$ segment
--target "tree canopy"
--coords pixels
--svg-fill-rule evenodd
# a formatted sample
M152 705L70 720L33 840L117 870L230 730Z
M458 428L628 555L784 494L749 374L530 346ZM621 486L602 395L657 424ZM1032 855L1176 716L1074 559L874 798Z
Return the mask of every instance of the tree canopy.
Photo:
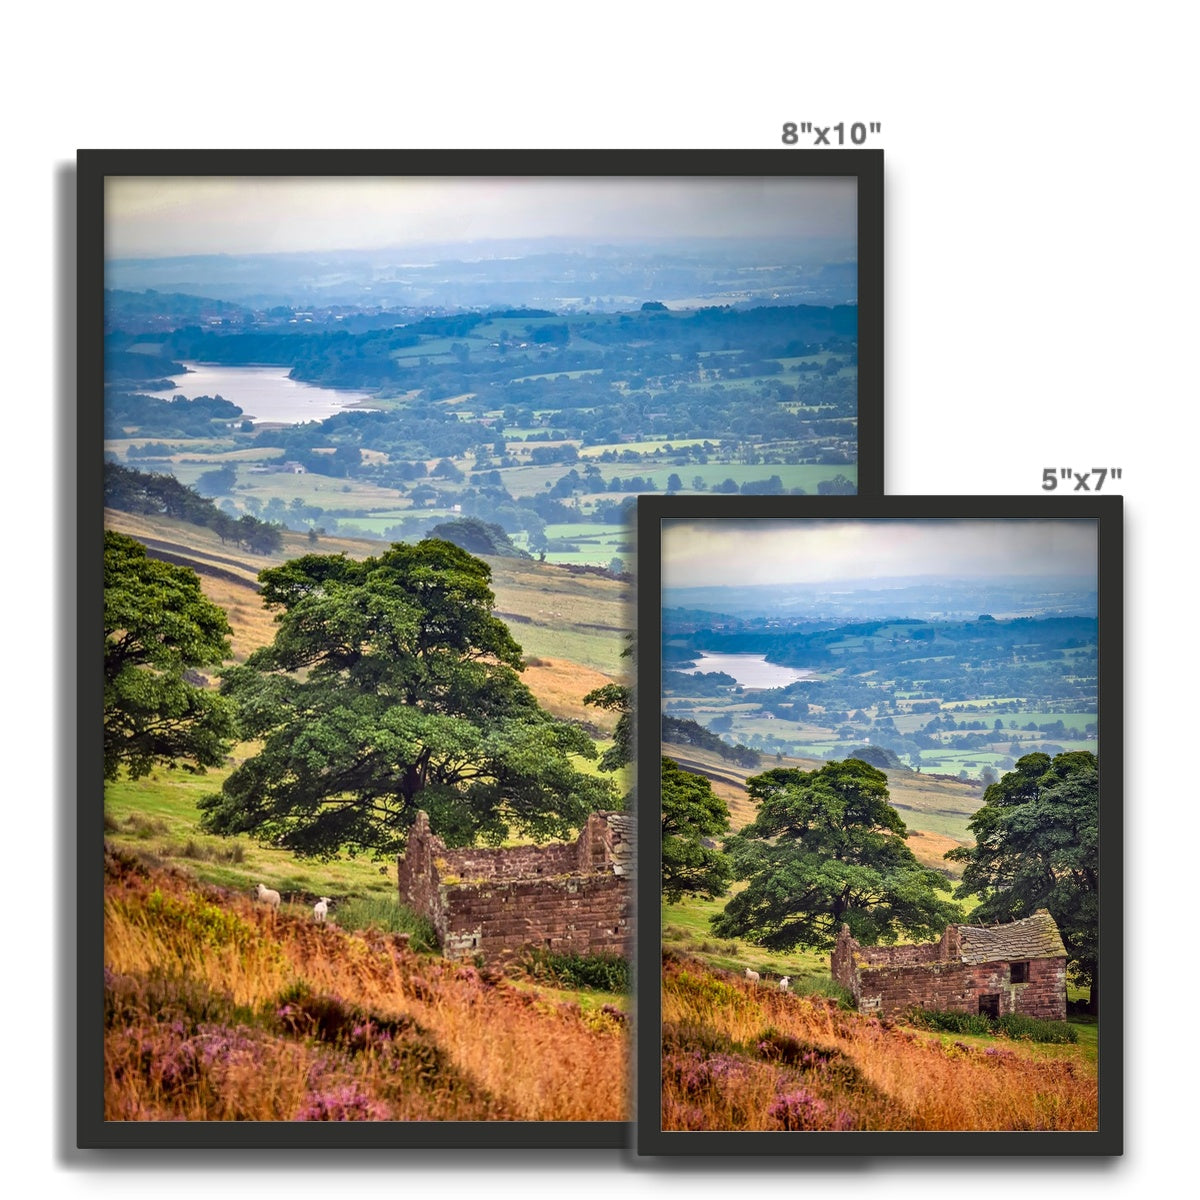
M1091 988L1092 1008L1097 1006L1099 988L1098 949L1099 827L1098 762L1091 752L1078 751L1049 756L1043 752L1026 755L984 793L984 803L968 824L976 840L975 847L950 850L947 859L965 864L956 896L978 895L981 899L971 920L1006 922L1028 916L1040 908L1048 909L1058 925L1069 956L1069 968L1076 981Z
M633 689L624 685L611 683L592 690L583 697L583 703L619 713L614 732L614 743L600 755L599 768L605 771L615 771L633 761L633 729L632 725L633 701Z
M222 763L235 731L228 703L186 678L186 671L218 665L230 656L230 629L224 611L203 595L197 575L188 568L150 559L144 546L133 538L110 530L104 536L104 776L112 781L124 766L133 779L147 774L156 764L177 762L198 770Z
M475 517L465 517L433 525L428 536L452 542L470 553L512 557L530 557L527 553L515 545L506 531L498 524L485 522Z
M861 760L847 758L808 772L794 768L776 768L747 779L747 790L758 805L758 818L725 843L737 878L749 882L711 922L716 935L743 938L772 949L831 947L843 922L861 943L894 942L902 934L920 938L938 937L947 925L962 918L958 905L937 895L950 889L939 872L922 868L905 842L907 828L888 799L887 775Z
M616 806L612 783L578 771L570 756L596 757L595 746L581 730L546 713L520 679L521 649L494 611L489 566L448 541L428 539L414 545L397 544L380 556L356 562L339 555L308 555L260 573L264 603L278 611L275 641L223 676L222 693L236 703L243 737L261 740L262 749L233 772L220 793L202 800L205 827L220 833L250 832L303 856L332 857L341 849L389 854L399 852L418 808L428 812L433 829L450 844L467 844L478 838L497 845L513 832L540 838L571 835L595 809Z
M634 732L633 723L635 690L632 686L611 683L592 690L583 697L583 703L618 713L618 719L614 731L613 744L600 755L599 768L604 771L613 772L633 762L634 754ZM629 632L620 655L625 658L635 658L635 635Z
M661 757L662 779L662 893L669 902L676 903L686 894L712 899L725 894L732 878L732 869L728 857L714 846L705 845L706 841L726 835L729 829L730 815L725 802L713 792L710 782L704 777L685 771L673 759Z

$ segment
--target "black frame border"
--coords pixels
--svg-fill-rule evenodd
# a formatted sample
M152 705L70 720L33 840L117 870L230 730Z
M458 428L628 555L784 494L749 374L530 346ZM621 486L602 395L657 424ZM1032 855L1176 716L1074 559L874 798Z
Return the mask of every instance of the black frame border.
M638 702L636 720L639 871L638 876L637 1018L635 1026L637 1081L636 1153L640 1156L692 1155L821 1156L1115 1156L1123 1154L1123 529L1123 497L894 496L890 497L723 497L678 495L638 497ZM669 1131L661 1130L661 900L659 863L661 856L661 781L658 753L640 749L660 746L661 644L661 522L666 519L767 519L1092 519L1097 521L1098 661L1098 750L1104 749L1100 775L1100 952L1105 959L1104 1018L1098 1033L1099 1124L1097 1131L993 1132L982 1131L934 1132L894 1131L861 1132Z
M883 490L883 150L284 150L90 149L77 152L78 329L77 400L78 641L77 872L77 1145L81 1148L625 1148L632 1135L627 1122L226 1123L222 1122L107 1122L103 1114L103 913L96 900L103 892L103 868L97 850L102 843L102 679L103 413L96 382L103 378L104 184L108 176L555 176L693 176L852 177L858 180L859 343L858 482L860 494L881 495Z

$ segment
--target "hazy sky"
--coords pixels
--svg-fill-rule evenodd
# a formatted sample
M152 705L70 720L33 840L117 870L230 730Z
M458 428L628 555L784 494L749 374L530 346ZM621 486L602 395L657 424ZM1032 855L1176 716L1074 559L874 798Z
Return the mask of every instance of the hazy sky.
M431 178L109 177L105 191L107 258L374 248L415 243L502 238L575 236L592 240L689 236L798 236L856 238L856 181L842 178L565 178L545 177Z
M902 519L822 520L800 518L783 520L732 520L664 521L662 527L662 588L816 582L935 575L977 579L1046 575L1097 578L1097 523L1090 519L1034 520L914 520Z

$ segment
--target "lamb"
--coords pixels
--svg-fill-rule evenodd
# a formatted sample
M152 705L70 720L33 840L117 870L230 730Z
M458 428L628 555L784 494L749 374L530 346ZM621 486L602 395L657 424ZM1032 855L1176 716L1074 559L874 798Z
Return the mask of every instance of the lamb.
M278 910L281 903L281 897L279 891L267 888L260 883L256 885L256 898L273 910Z
M745 976L749 981L757 983L760 979L759 973L747 967L745 970Z
M787 991L790 989L790 977L787 976L780 978L779 985L780 990Z
M317 922L324 922L326 919L331 898L323 896L320 897L313 910L314 918Z

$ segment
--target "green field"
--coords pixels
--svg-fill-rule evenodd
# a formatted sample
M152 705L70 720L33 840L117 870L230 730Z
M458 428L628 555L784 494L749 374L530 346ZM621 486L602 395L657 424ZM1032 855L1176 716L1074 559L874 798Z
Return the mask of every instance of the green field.
M614 475L627 480L632 474L653 479L658 491L665 492L670 474L678 474L689 492L693 489L693 479L698 476L704 481L706 492L731 477L739 484L779 477L785 490L800 487L808 494L817 494L817 484L840 474L853 483L857 480L857 469L852 464L834 467L816 464L765 463L754 465L735 463L719 463L676 465L657 465L652 462L639 464L605 464L602 474L608 480Z
M670 454L668 447L677 450L686 447L704 444L705 438L683 438L679 439L663 438L651 440L623 442L581 446L579 452L581 458L596 458L606 453L620 454L626 452L652 455L657 451ZM637 464L630 463L619 465L634 466Z
M678 904L663 903L661 917L663 947L691 955L712 967L738 972L748 968L757 971L764 980L777 980L783 976L790 976L797 992L834 994L827 954L799 949L786 952L773 952L740 939L718 939L711 933L709 919L723 910L728 898L712 900L689 898Z
M397 895L395 861L373 861L368 857L327 862L299 860L287 852L262 846L249 837L213 837L200 831L198 801L204 795L218 791L231 768L214 769L200 776L180 769L159 768L138 782L124 778L106 785L104 798L106 839L114 845L135 850L152 861L173 865L198 881L249 893L259 881L307 907L321 894L339 899L368 896L391 897Z
M261 448L220 449L207 441L203 453L178 440L170 444L177 452L170 461L128 459L135 469L173 473L182 483L194 487L202 475L218 467L234 467L237 481L226 497L238 510L273 519L265 508L274 501L289 507L294 500L324 510L317 525L334 520L351 525L350 536L385 537L391 527L414 516L430 523L458 516L446 504L414 508L404 492L360 479L339 479L313 473L255 472L248 467L277 452ZM798 488L815 495L818 483L840 473L853 482L857 474L854 466L832 467L810 464L745 464L739 463L675 464L651 457L640 463L604 463L599 474L607 486L614 478L626 480L638 475L654 484L654 490L665 492L671 475L679 475L688 490L699 477L707 490L732 477L738 484L778 476L785 490ZM551 562L606 566L616 552L612 543L626 539L621 526L583 521L548 525L545 532L548 538L587 539L578 551L548 550L546 557ZM497 469L503 485L514 498L542 495L571 469L570 464L524 465ZM582 517L595 510L598 503L626 499L637 492L578 493L574 500ZM463 494L470 483L428 479L440 492L453 499ZM452 460L467 475L476 467L472 455ZM110 450L128 449L130 441L107 443ZM292 519L276 506L274 519ZM522 533L513 536L518 545L528 544Z

